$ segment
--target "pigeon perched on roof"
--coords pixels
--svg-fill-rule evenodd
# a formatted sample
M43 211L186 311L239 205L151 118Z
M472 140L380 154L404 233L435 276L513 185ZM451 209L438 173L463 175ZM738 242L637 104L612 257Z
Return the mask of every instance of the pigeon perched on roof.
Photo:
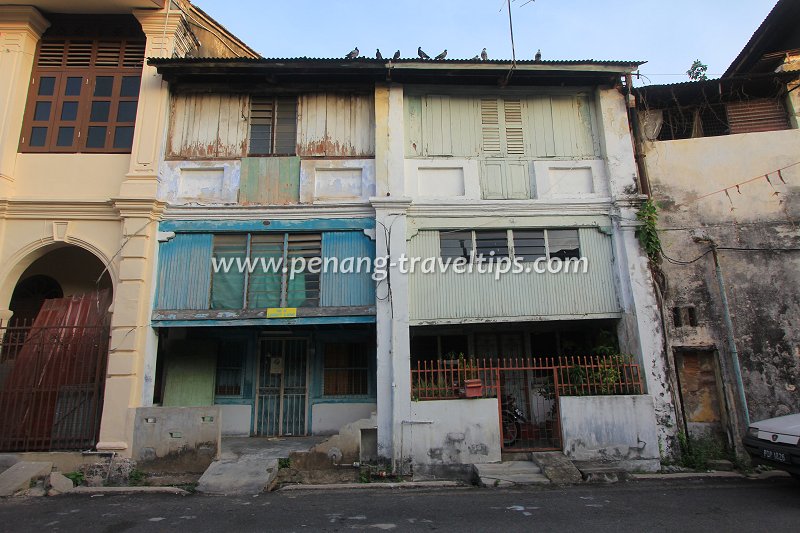
M393 56L393 60L398 60L400 57L400 50L397 50Z
M347 54L346 59L353 59L357 58L359 54L359 50L358 47L355 47L351 52Z
M488 59L488 55L486 49L487 48L483 48L480 54L481 59L484 60L484 61Z
M379 49L376 49L376 59L380 59L379 60L383 59L383 57Z
M535 61L541 61L542 59L542 57L541 50L538 50L535 55Z
M418 56L422 59L430 59L430 56L424 52L421 48L422 47L418 47Z
M472 58L471 59L472 61L476 61L480 59L480 56L478 55L476 55Z
M446 48L445 50L434 58L437 60L444 60L447 55L447 49Z

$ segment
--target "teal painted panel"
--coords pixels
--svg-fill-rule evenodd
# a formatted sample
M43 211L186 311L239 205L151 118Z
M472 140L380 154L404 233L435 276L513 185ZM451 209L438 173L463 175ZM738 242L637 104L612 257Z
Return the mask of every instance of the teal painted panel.
M282 220L270 219L269 224L265 224L265 219L243 220L169 220L161 222L158 228L162 231L168 231L192 233L220 233L231 232L238 233L251 232L258 233L304 231L337 231L370 229L375 228L375 218L313 218L301 220Z
M240 188L239 193L239 203L246 205L286 205L299 203L300 157L250 157L242 159Z
M204 233L192 234L177 233L174 238L159 245L159 257L156 301L155 308L162 310L201 310L209 308L209 291L212 267L211 262L213 235Z
M368 258L370 267L375 256L375 243L361 231L344 231L340 232L325 232L322 236L322 253L323 261L327 258L336 258L340 266L345 258L353 258L353 273L343 273L341 267L335 271L331 269L323 269L321 276L321 297L320 306L325 307L366 306L375 304L375 283L371 278L371 274L362 263L360 272L356 271L360 258Z

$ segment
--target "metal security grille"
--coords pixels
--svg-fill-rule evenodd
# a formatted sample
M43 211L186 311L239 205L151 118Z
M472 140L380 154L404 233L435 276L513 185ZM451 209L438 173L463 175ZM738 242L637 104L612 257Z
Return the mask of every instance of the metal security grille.
M307 434L306 406L307 400L308 347L306 339L261 339L261 355L259 367L259 385L257 402L257 434L264 436L301 436Z
M0 451L43 451L92 449L97 441L101 413L109 330L106 326L55 326L51 327L16 327L0 328Z

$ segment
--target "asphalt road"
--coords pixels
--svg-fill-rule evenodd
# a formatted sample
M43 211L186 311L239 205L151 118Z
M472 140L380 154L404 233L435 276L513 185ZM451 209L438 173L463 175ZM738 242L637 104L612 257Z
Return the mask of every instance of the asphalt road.
M783 478L768 480L743 480L639 481L613 485L560 488L502 489L392 490L384 489L314 492L277 492L248 497L230 497L154 495L104 496L70 495L48 498L11 499L0 502L0 530L11 532L77 531L81 532L166 531L206 532L375 530L380 531L494 531L503 533L517 531L612 531L616 533L628 531L779 532L800 530L800 483Z

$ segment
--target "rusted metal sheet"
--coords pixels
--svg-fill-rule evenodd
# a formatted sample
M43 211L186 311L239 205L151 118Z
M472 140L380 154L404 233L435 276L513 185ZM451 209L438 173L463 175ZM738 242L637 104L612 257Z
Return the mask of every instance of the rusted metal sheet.
M242 159L239 195L239 203L245 205L286 205L299 203L300 187L300 157L254 157Z
M108 290L67 298L46 300L32 326L24 327L0 328L0 451L47 451L85 449L93 447L97 441L102 403L109 334L108 309L112 298Z
M249 97L245 95L229 94L189 94L175 94L171 100L170 122L167 151L167 159L230 159L242 157L246 154L247 136L247 122L243 117L248 116Z
M775 99L759 99L750 101L731 103L727 104L727 110L730 129L731 134L782 130L789 129L789 124L786 111L782 103Z
M370 157L374 156L375 148L374 142L375 120L374 99L373 95L351 95L316 93L303 95L299 99L297 154L303 156L323 156Z

